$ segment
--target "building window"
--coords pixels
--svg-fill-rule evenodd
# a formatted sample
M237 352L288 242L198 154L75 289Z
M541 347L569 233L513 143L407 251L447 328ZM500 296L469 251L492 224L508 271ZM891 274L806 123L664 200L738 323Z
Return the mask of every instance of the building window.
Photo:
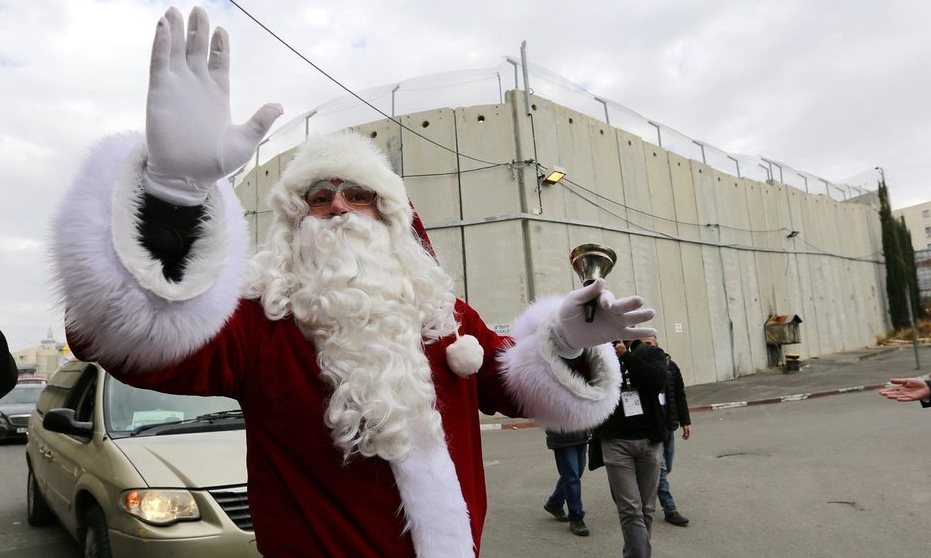
M930 216L931 218L931 209L924 209L922 212L922 218L924 219L928 219Z
M925 229L926 236L931 237L931 226L926 226Z

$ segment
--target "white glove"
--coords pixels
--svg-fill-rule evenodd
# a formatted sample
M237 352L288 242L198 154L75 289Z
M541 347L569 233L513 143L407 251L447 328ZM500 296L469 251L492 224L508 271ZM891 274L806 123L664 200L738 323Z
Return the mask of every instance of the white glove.
M656 330L652 328L633 327L640 323L648 321L655 316L655 310L641 307L644 300L636 296L615 299L613 294L605 289L604 279L597 279L591 285L574 290L567 294L557 311L556 323L553 332L553 340L559 355L564 358L574 358L580 355L583 348L592 347L615 340L637 339L656 335ZM592 322L586 323L584 317L584 303L597 298L597 308Z
M209 61L207 55L209 20L203 8L194 7L189 18L186 42L182 14L172 6L157 24L152 53L146 117L146 134L148 159L143 178L145 190L166 202L188 206L202 204L216 181L232 172L247 161L273 123L284 112L279 104L265 104L244 125L231 124L229 94L229 42L227 32L221 28L216 29L210 42Z

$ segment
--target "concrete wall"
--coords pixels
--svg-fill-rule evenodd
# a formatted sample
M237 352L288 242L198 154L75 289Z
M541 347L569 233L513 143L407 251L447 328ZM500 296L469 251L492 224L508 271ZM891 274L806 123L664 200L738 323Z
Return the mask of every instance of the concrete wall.
M802 343L785 347L805 358L870 345L888 329L878 213L873 206L808 194L777 182L762 183L729 175L656 146L622 130L539 97L532 97L532 117L525 114L523 95L510 93L504 104L438 109L399 117L412 133L385 119L357 127L388 151L427 227L441 262L455 280L457 294L477 308L489 325L503 331L531 300L550 294L562 294L580 284L569 265L568 254L578 244L594 242L614 248L619 260L606 281L616 295L640 294L657 313L654 325L662 344L679 364L687 384L716 382L747 374L768 366L762 325L771 314L799 314ZM263 198L293 154L288 151L251 172L237 187L258 244L271 219ZM528 160L568 169L568 181L538 188L536 166L507 162ZM424 140L419 134L449 149Z

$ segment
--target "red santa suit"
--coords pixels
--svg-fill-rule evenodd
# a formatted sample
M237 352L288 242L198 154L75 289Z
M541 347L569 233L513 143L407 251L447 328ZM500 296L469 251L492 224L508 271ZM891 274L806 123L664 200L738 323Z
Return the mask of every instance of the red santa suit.
M346 462L323 421L329 390L321 378L315 347L290 317L269 320L259 302L242 298L242 274L247 255L246 230L238 200L228 187L218 187L206 198L207 217L191 250L181 282L165 280L160 264L141 244L138 231L145 149L139 136L125 135L104 141L83 168L57 214L53 248L59 292L67 308L69 340L79 359L99 361L112 374L129 384L179 394L222 395L239 400L246 418L249 501L259 550L266 556L375 557L461 557L478 555L486 506L478 411L534 418L543 425L572 429L591 428L611 413L619 399L619 368L610 344L585 350L580 361L588 380L557 355L551 334L560 298L541 299L514 322L513 337L499 336L488 328L474 310L461 300L454 306L459 331L424 346L446 440L411 433L413 448L402 461L355 457ZM387 161L354 152L352 161L361 171L329 167L323 172L373 185L384 179ZM474 337L484 352L476 371L467 375L447 358L447 347L466 334Z

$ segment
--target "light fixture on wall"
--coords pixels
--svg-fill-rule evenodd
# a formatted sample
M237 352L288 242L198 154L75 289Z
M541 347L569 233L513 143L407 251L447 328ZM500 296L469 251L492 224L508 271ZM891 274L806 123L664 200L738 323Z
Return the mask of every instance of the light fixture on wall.
M559 166L554 165L551 170L540 174L540 181L542 185L553 185L561 181L567 174L566 170Z
M795 230L793 230L789 232L789 234L785 237L790 239L793 238L794 238L800 234L800 232Z

